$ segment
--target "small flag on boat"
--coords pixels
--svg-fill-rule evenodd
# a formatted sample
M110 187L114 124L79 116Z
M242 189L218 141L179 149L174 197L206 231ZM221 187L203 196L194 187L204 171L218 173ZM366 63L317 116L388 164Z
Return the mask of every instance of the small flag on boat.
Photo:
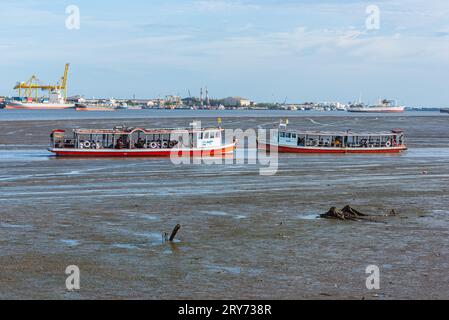
M218 124L222 124L222 119L220 116L217 121L218 121Z

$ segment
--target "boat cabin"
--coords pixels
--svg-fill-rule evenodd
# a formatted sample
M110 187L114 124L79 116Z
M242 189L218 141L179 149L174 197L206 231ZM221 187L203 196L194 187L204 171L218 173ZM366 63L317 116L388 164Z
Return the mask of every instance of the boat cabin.
M197 129L193 128L185 129L153 129L116 127L113 129L74 129L72 137L67 137L65 130L54 130L51 135L51 148L56 149L102 149L121 150L150 149L195 148L222 147L222 135L223 129L219 128Z
M281 146L298 147L329 148L393 148L403 146L405 145L405 141L404 132L401 130L395 130L388 132L354 132L350 130L343 132L300 131L293 131L284 129L272 134L270 143Z

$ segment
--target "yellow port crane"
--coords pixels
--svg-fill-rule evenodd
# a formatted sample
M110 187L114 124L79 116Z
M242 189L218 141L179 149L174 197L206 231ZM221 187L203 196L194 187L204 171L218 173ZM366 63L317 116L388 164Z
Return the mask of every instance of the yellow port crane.
M70 64L68 62L65 66L64 74L60 81L55 85L42 85L37 77L34 74L27 82L18 82L14 88L16 91L18 89L19 97L34 98L38 101L38 90L46 91L50 92L56 90L65 92L64 93L65 100L67 97L67 88L68 72Z

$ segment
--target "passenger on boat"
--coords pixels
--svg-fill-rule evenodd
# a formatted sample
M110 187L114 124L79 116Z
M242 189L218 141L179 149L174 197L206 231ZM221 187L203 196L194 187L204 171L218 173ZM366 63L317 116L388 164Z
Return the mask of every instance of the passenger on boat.
M362 139L360 142L361 147L366 147L364 148L368 147L368 143L367 139Z
M393 139L393 145L394 147L398 146L396 135Z
M136 147L134 148L141 149L145 148L145 140L144 140L141 138L140 137L134 145Z
M122 149L126 148L126 141L122 138L124 137L120 137L117 141L116 145L116 149Z
M341 142L339 138L336 138L335 141L335 147L340 147L341 146Z

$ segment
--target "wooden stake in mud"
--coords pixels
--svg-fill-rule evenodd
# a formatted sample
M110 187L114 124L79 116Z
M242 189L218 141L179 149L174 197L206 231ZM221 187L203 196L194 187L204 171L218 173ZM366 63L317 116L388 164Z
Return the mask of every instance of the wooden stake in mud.
M170 243L171 241L172 243L177 233L181 227L180 223L179 225L178 223L173 230L169 239Z

